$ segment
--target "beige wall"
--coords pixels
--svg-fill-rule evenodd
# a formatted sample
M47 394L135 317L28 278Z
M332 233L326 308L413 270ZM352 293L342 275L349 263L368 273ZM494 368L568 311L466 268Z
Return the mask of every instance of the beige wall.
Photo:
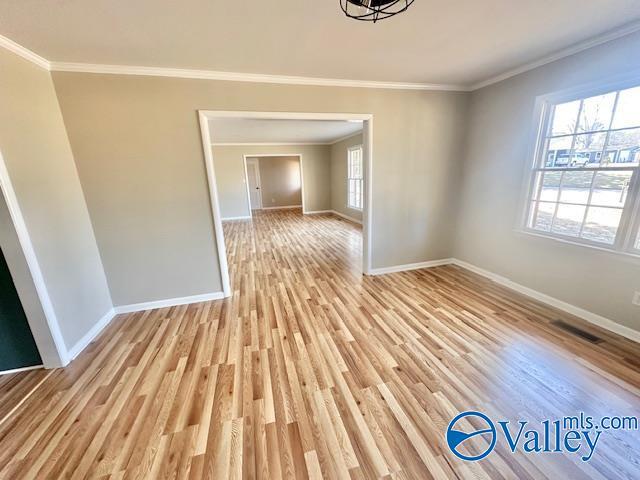
M43 274L67 350L74 346L112 306L107 284L87 209L51 78L48 72L5 50L0 50L0 148Z
M197 113L198 109L227 110L370 113L374 115L373 156L373 198L372 259L374 268L438 259L450 255L454 212L451 197L456 194L457 173L455 165L461 150L461 131L466 113L467 95L453 92L410 91L266 84L136 76L54 72L53 76L115 304L149 301L221 290ZM310 201L308 209L318 208Z
M353 146L362 145L364 137L360 134L337 143L331 146L331 173L332 177L331 198L331 209L362 222L362 211L347 207L347 182L348 168L347 161L348 149Z
M61 362L52 333L50 329L31 274L5 200L0 195L0 246L7 262L9 269L21 303L25 312L32 333L42 359L49 366L58 366Z
M461 196L455 256L526 286L603 316L640 331L640 308L631 304L633 292L640 289L640 261L636 258L572 245L519 233L516 229L524 175L531 161L528 151L533 121L534 101L537 96L640 68L640 32L528 72L475 92L471 96L468 138L463 169L464 181Z
M222 218L229 218L250 216L246 187L246 183L243 161L243 155L276 154L300 154L302 159L305 205L307 211L329 210L331 206L331 186L330 146L324 145L297 145L259 146L213 146L212 148L218 193Z
M263 157L255 157L258 161L262 202L263 208L283 207L294 206L302 206L301 184L300 171L300 158L296 156L267 156ZM330 184L326 187L330 188Z

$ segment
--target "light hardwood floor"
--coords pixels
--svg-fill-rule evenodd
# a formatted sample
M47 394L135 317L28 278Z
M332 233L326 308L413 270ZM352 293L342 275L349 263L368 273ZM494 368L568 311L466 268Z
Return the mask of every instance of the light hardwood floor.
M482 462L465 462L452 455L445 442L446 425L459 412L474 409L497 419L537 421L585 412L596 417L606 414L638 414L640 405L640 358L638 345L604 332L453 265L369 278L360 275L361 232L357 226L328 215L304 217L294 210L258 213L253 221L225 222L233 295L230 299L119 316L89 348L66 369L28 372L0 380L0 419L40 382L34 393L0 424L0 478L38 478L339 478L638 478L640 462L639 432L605 432L590 463L568 454L511 454L503 440ZM603 338L596 345L569 334L549 323L561 317Z

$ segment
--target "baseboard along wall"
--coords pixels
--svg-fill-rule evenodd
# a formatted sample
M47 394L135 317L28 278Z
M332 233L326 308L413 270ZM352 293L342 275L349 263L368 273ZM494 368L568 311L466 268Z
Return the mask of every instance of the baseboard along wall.
M118 306L112 308L104 314L91 330L87 333L67 351L65 365L74 359L106 328L116 315L154 309L163 308L210 301L224 299L224 292L213 292L213 293L182 297Z
M582 319L594 325L633 341L640 343L640 332L625 326L605 317L530 288L490 271L456 258L450 258L437 260L372 269L369 275L379 275L435 267L450 264L455 265L482 276L510 289L536 300Z
M370 275L374 276L415 270L453 264L482 276L510 289L582 319L592 324L633 341L640 343L640 332L620 324L612 320L527 287L495 273L456 258L443 259L371 269ZM154 309L218 300L224 298L223 292L214 292L212 293L118 306L113 308L106 312L90 331L77 342L72 348L68 348L65 365L76 358L107 326L116 315ZM306 212L306 214L327 213L333 213L339 216L344 216L330 209L329 211ZM40 366L21 369L42 368ZM0 374L15 373L11 372L0 372Z

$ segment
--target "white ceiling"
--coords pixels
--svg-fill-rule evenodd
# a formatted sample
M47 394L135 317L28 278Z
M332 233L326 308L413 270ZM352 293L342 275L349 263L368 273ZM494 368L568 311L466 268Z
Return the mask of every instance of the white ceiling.
M302 143L311 144L328 144L357 133L363 129L362 121L290 120L264 119L223 118L209 119L209 123L211 139L213 144L249 143L298 144Z
M232 72L378 81L471 85L603 34L640 20L640 0L416 0L407 13L374 24L345 18L337 0L192 0L185 2L174 0L1 0L0 5L0 33L51 61L211 70Z

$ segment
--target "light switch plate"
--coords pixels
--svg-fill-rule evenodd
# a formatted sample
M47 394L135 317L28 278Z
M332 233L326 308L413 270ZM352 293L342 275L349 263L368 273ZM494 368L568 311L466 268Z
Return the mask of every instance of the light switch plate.
M640 291L636 291L632 300L632 303L635 305L640 306Z

